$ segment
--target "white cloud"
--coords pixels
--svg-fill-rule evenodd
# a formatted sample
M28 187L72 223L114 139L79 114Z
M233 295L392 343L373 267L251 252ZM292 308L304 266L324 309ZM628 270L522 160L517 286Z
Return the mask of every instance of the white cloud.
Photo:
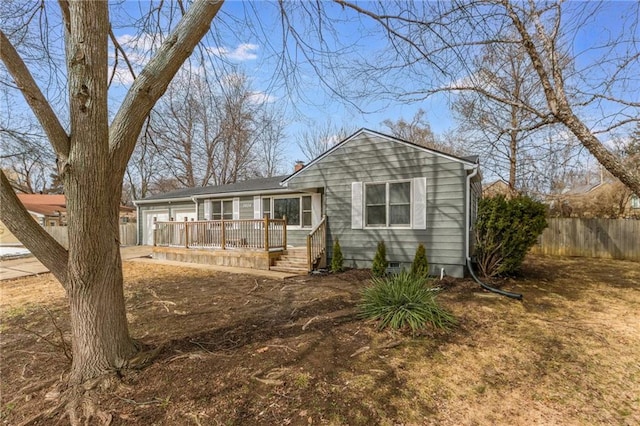
M259 47L258 45L249 43L243 43L238 45L235 49L232 49L225 47L210 48L209 51L214 55L226 58L230 60L238 61L242 61L253 60L257 58L257 51Z
M277 98L275 96L268 94L264 92L256 91L250 93L249 98L249 102L253 104L258 105L267 103L271 103L275 102Z

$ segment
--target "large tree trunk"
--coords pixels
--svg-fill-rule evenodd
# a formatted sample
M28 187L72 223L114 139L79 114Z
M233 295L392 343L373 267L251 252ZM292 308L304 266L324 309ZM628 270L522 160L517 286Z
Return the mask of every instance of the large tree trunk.
M66 42L71 124L70 148L68 162L61 167L67 202L69 243L69 256L67 276L67 290L70 306L73 354L71 381L78 383L101 374L111 369L120 367L136 350L128 331L123 290L123 280L119 244L118 210L123 176L119 170L113 170L110 163L107 97L107 46L109 26L107 2L81 2L71 2Z
M144 121L179 69L208 30L212 20L222 5L222 0L198 0L193 3L173 31L133 83L109 128L107 101L108 48L109 22L107 1L60 0L65 32L65 42L69 96L70 135L69 136L9 39L0 30L0 57L41 124L56 152L60 177L65 188L69 241L68 252L40 228L17 199L4 175L0 171L0 216L12 232L55 274L67 292L70 306L73 354L71 384L78 384L123 366L137 349L129 334L126 316L121 259L119 251L119 207L124 173Z

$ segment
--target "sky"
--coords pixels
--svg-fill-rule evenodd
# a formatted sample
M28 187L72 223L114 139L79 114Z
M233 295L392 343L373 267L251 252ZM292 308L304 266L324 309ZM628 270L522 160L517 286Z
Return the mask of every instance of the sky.
M286 164L291 165L303 156L296 144L297 135L318 123L323 124L329 121L335 126L356 129L364 127L385 132L382 120L410 120L420 108L425 112L434 134L442 135L456 126L446 95L438 95L412 103L393 99L362 100L349 96L334 96L321 80L325 79L338 91L362 88L367 89L367 80L349 79L360 61L374 61L384 57L387 41L378 24L329 2L321 2L332 25L330 29L322 32L322 42L341 54L329 57L295 46L291 31L284 36L281 16L276 2L257 1L251 2L227 0L212 24L213 29L202 42L208 55L218 60L216 67L220 67L223 60L227 69L215 69L219 76L230 70L241 71L249 77L256 98L282 108L286 111L287 133ZM629 18L623 11L631 2L610 2L606 1L597 15L588 20L572 41L574 53L579 54L576 66L581 67L596 55L606 54L606 48L596 49L619 31L624 33L626 29L619 26ZM151 37L133 38L135 32L129 23L141 17L141 12L148 10L150 3L145 1L122 0L111 14L114 32L119 42L126 47L138 73L148 58L142 53L160 42ZM291 24L303 42L318 43L317 33L307 30L315 21L300 10L300 2L287 2L294 20ZM115 109L131 83L131 78L120 62L121 67L110 90L111 103ZM395 73L397 80L392 83L412 89L420 88L421 81L412 76ZM578 16L591 2L566 2L569 17ZM55 31L59 15L55 2L47 2L51 28ZM626 89L636 94L634 100L640 103L640 88L632 86ZM283 64L289 67L286 79L281 72ZM287 52L290 60L282 62L282 52ZM341 79L332 79L332 69ZM419 77L428 80L430 76L427 72ZM596 111L593 116L602 115L602 111ZM371 3L361 2L366 7ZM330 68L329 61L336 67Z
M393 121L403 118L409 120L421 109L427 111L428 119L433 131L438 134L446 132L455 124L444 96L437 96L421 102L411 103L389 101L363 102L353 99L346 100L330 93L318 74L324 72L322 68L314 69L301 51L292 45L291 35L288 39L289 47L283 47L282 22L277 10L272 2L259 1L250 3L238 1L226 1L212 25L221 35L208 37L203 42L209 51L248 76L255 91L269 101L285 107L287 120L286 163L290 165L304 157L296 143L297 137L316 123L323 124L330 121L333 126L356 130L363 127L384 132L383 120L389 119ZM327 7L328 16L335 18L335 34L324 33L329 36L326 42L337 49L346 49L349 53L343 58L335 57L330 60L350 58L355 61L378 52L386 43L386 38L381 35L377 24L351 13L346 18L341 8ZM285 49L295 60L295 83L299 93L294 93L284 85L283 76L277 74L282 61L279 55ZM132 46L140 44L142 48L148 48L150 41L133 40L131 29L115 27L114 31L121 44ZM130 73L122 66L117 77L122 84L112 89L114 102L123 95L131 81ZM141 6L136 2L127 2L124 9L131 15L139 14ZM303 24L293 23L297 30ZM322 63L327 58L318 58Z

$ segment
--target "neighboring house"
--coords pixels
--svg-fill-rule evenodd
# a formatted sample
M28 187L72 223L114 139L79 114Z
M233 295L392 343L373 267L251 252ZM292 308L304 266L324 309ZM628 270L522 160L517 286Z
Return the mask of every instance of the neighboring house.
M17 194L17 196L32 217L42 226L67 226L67 221L66 200L64 195L52 194ZM20 242L0 221L0 243L5 244L11 244ZM121 205L120 210L121 220L135 218L134 214L135 209Z
M490 198L498 195L502 195L509 198L515 195L515 191L511 189L506 181L500 179L483 186L482 192L482 198Z
M578 217L591 218L595 217L606 218L640 218L640 204L637 197L617 179L610 177L604 177L597 183L589 183L566 188L559 193L549 195L545 198L550 208L550 215L557 217Z
M363 128L291 175L252 180L223 186L184 189L137 200L140 244L154 244L154 223L158 222L157 228L167 227L166 221L174 221L173 233L179 224L187 237L180 240L184 247L200 248L205 247L220 248L220 241L214 242L205 235L234 235L233 248L245 247L272 250L271 244L265 248L252 236L239 238L238 230L245 226L249 230L258 228L265 217L275 221L287 217L285 237L287 253L294 247L308 247L301 254L315 253L317 241L321 241L323 255L330 257L334 239L339 238L346 267L370 268L379 241L385 240L390 267L409 267L419 242L425 245L432 272L439 274L442 267L448 275L463 277L470 246L471 234L481 189L481 177L476 157L457 157ZM317 240L308 236L320 227L326 235ZM217 221L228 221L222 226L197 221ZM184 227L184 220L195 223Z

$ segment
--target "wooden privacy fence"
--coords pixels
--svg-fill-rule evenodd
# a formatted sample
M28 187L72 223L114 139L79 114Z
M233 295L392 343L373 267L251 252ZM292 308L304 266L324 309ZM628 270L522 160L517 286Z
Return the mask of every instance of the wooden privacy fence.
M531 253L538 254L564 256L572 256L619 259L640 261L640 220L620 219L609 219L553 218L548 220L548 228L544 230L537 244L531 249Z
M119 224L120 232L120 242L122 246L137 245L137 227L136 223ZM44 229L57 241L65 247L68 247L69 238L68 237L68 226L45 226Z

